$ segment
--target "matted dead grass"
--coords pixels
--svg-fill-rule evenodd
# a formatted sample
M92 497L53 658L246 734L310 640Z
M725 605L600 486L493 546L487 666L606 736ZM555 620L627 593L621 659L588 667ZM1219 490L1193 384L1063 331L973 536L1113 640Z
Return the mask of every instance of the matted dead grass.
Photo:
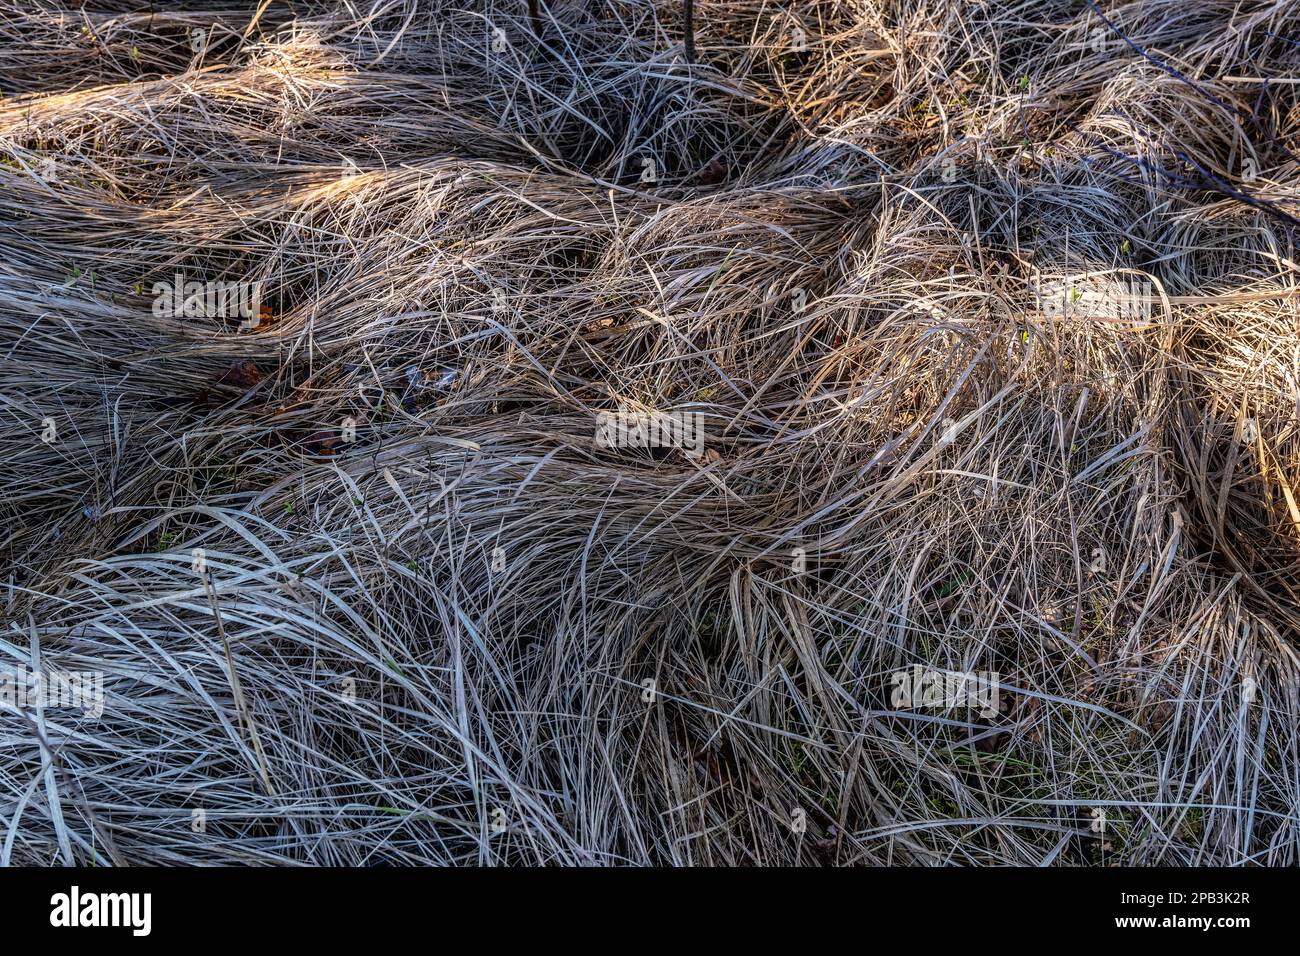
M535 29L525 3L190 3L183 12L108 0L82 7L0 0L0 669L102 671L104 709L0 708L0 863L1047 864L1295 864L1300 856L1300 345L1296 253L1300 132L1300 7L1289 0L695 2L695 63L686 62L679 2L543 2ZM267 312L253 320L155 315L153 288L178 273L195 282L260 282ZM621 409L699 415L705 454L602 445L596 416ZM914 668L999 675L999 712L899 704L896 675ZM1082 276L1144 294L1139 317L1044 306L1043 282Z

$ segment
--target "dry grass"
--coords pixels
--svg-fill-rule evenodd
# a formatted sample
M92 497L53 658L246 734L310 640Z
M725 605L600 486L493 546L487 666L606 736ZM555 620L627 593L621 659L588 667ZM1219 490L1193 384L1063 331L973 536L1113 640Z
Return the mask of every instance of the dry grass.
M759 0L697 0L693 64L685 58L682 3L615 0L527 3L190 3L184 14L124 0L96 0L86 9L0 0L0 655L5 665L104 671L105 711L0 710L0 863L1295 864L1300 861L1300 315L1297 298L1300 7L1290 0L812 1L786 9ZM251 331L225 319L155 317L150 286L179 272L196 281L261 281L272 315ZM890 675L913 665L1002 675L999 715L895 707ZM1086 273L1152 284L1148 321L1043 311L1034 278ZM595 415L623 407L701 412L706 455L599 446Z

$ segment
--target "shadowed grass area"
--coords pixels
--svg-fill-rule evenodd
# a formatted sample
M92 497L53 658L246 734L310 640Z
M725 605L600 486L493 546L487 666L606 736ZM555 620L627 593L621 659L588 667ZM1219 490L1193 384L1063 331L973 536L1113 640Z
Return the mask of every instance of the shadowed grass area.
M1300 309L1297 298L1300 7L1285 0L695 2L690 15L675 2L192 3L175 10L116 0L76 8L0 1L0 671L102 672L102 709L0 705L0 863L1294 865L1300 856ZM603 417L622 410L699 423L702 452L599 441ZM157 307L175 282L256 284L259 306L247 315ZM997 675L994 706L900 697L900 679L913 674Z

